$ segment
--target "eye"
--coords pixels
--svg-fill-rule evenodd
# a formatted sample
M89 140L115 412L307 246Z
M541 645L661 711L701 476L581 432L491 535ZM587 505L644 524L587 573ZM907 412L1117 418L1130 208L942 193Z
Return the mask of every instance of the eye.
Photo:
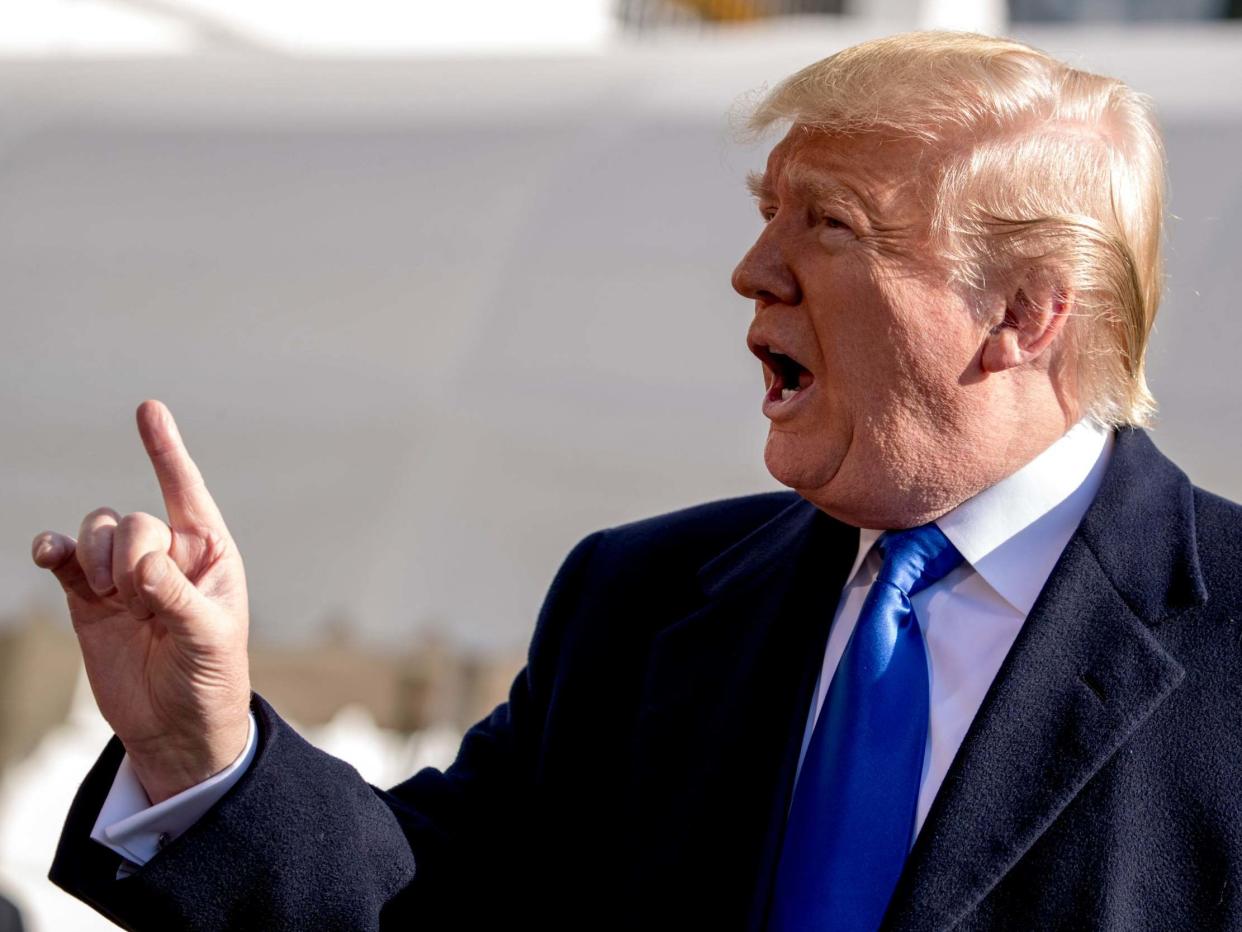
M846 222L835 216L827 214L823 214L820 221L824 226L834 229L840 229L852 232L852 227Z

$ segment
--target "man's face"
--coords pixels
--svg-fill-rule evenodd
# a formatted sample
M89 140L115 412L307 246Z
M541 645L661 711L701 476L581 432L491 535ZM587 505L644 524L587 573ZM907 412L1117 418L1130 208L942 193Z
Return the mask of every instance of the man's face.
M762 409L771 422L764 458L772 475L839 519L866 526L892 527L933 518L975 492L980 478L971 474L970 452L986 435L985 398L974 390L983 329L929 246L929 214L922 185L932 170L926 150L914 142L869 135L846 137L795 128L771 152L764 175L752 183L766 225L733 274L734 289L756 303L747 344L762 361L766 393Z

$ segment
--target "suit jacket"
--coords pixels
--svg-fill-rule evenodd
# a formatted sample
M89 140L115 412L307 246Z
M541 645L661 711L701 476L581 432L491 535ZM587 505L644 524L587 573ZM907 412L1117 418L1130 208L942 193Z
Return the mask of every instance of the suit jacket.
M857 545L857 532L789 492L717 502L593 534L574 548L555 578L509 700L470 730L448 771L424 770L388 792L368 787L350 767L310 747L256 696L261 741L252 769L215 808L132 877L115 880L118 857L87 838L123 751L114 739L81 787L68 818L50 878L121 923L144 929L649 928L759 929L764 922L803 730L834 609ZM1123 430L1097 498L1067 546L985 697L913 847L883 923L886 930L1083 929L1242 929L1242 508L1193 487L1141 431Z
M24 927L20 912L16 905L0 894L0 932L23 932Z

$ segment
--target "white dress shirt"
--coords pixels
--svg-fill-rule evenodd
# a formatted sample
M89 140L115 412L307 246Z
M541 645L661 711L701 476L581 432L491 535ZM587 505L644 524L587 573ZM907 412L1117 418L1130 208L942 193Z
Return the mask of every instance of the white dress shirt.
M916 834L974 716L1044 583L1098 490L1111 451L1112 435L1084 420L1016 473L969 499L935 522L965 558L961 566L911 598L927 646L930 688L930 721L917 811ZM90 836L135 865L143 865L166 844L191 826L238 781L255 756L256 724L252 715L247 748L227 770L152 807L126 758L122 763ZM861 529L858 553L839 601L804 734L798 772L829 683L857 621L861 605L882 564L874 545L882 530Z
M124 860L117 877L124 876L148 861L166 845L196 822L238 781L252 762L257 746L257 724L251 712L246 744L239 756L225 769L202 782L154 805L150 801L125 754L112 784L89 837L119 853Z
M930 688L929 725L916 818L916 835L986 693L1055 564L1097 492L1111 452L1113 435L1084 420L1020 470L957 506L934 522L964 557L963 563L945 577L910 598L927 646ZM798 767L799 774L814 725L834 672L856 623L864 600L882 565L881 555L874 546L882 530L861 529L858 553L838 604L806 726Z

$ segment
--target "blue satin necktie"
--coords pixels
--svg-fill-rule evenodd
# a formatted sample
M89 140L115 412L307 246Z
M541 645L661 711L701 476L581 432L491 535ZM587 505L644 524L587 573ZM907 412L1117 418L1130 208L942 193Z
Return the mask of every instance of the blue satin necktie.
M933 523L912 529L885 533L880 539L884 565L868 593L813 730L794 793L777 872L768 932L874 932L879 926L912 842L929 719L929 686L926 649L909 597L947 575L963 558Z

